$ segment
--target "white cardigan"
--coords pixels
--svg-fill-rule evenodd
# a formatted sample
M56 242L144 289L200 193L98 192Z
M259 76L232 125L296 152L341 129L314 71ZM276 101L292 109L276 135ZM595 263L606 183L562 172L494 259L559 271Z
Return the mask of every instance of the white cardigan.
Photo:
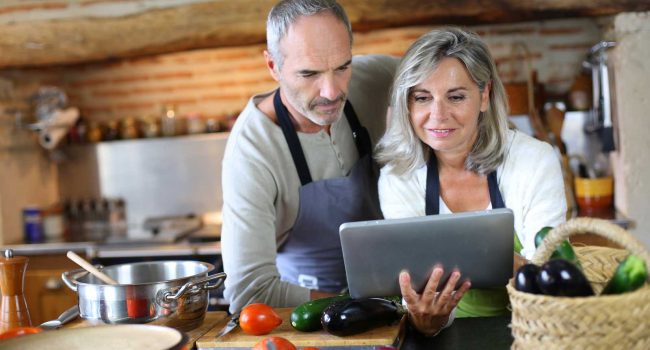
M513 210L515 231L523 245L522 255L530 259L535 251L534 238L539 229L545 226L556 226L565 221L567 207L560 161L557 155L549 144L535 139L519 131L508 130L508 144L505 160L497 170L497 182L506 207ZM425 216L425 199L427 167L424 165L414 172L398 176L391 172L389 167L382 167L378 185L381 208L385 219Z

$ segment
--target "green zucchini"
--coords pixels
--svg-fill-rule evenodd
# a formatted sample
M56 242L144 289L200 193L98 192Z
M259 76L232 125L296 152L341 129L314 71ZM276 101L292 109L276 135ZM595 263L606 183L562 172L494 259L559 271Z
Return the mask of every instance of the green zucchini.
M310 332L322 329L321 320L322 311L333 302L350 299L350 297L346 295L340 295L342 296L337 296L318 299L313 300L302 304L293 309L290 319L291 321L291 325L297 330L305 332Z
M581 269L582 267L572 247L572 246L568 240L563 240L560 244L554 251L549 259L556 259L558 258L567 260L571 262ZM539 230L535 237L535 244L536 248L540 246L542 242L553 227L544 227Z
M357 334L379 327L389 325L399 320L407 311L401 304L393 301L381 298L363 298L338 301L331 304L323 311L321 322L323 327L328 333L339 336L345 336Z
M628 255L618 266L612 278L608 282L601 294L605 295L612 294L619 294L636 290L642 286L648 277L647 267L645 261L641 258L635 255Z

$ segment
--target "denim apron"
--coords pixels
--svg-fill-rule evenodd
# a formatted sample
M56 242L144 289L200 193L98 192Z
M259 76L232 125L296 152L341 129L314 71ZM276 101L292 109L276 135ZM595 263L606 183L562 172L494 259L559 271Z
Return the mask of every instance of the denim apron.
M360 158L353 166L348 176L313 181L299 140L286 108L280 98L279 88L274 97L274 105L276 114L290 151L302 185L299 189L299 208L297 218L290 232L287 241L279 248L276 263L282 279L296 285L327 292L339 292L347 286L345 270L339 236L339 226L346 222L383 219L379 204L377 188L378 168L371 156L371 144L368 132L360 123L350 103L347 100L343 109L351 130Z
M509 300L505 286L501 288L485 289L472 289L468 290L458 304L456 310L456 318L467 317L494 316L508 313L507 307ZM427 167L427 172L425 202L425 211L426 215L439 215L439 177L436 158L432 151ZM505 204L502 198L497 182L496 171L492 171L488 176L488 186L491 204L493 209L501 208L505 208Z

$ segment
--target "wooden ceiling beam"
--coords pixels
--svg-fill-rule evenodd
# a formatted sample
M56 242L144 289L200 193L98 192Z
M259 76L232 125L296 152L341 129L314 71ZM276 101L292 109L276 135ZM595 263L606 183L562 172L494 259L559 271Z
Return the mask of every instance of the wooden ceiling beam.
M0 23L0 68L74 64L86 62L125 58L202 48L236 46L263 43L265 39L265 22L268 11L275 2L271 0L246 0L230 1L216 0L153 10L121 17L77 17L62 19ZM356 31L360 31L410 25L423 25L449 24L468 25L516 22L545 19L612 15L622 12L650 11L650 0L426 0L340 0L348 13Z

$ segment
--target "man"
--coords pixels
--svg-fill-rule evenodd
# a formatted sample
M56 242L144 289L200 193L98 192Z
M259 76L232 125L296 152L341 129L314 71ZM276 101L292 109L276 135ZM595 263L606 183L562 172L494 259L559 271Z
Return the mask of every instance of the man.
M270 11L267 24L267 50L263 53L270 73L279 85L279 89L252 97L238 118L229 138L223 162L223 192L224 196L222 242L224 270L227 274L225 296L230 301L230 311L234 313L250 302L263 302L275 307L294 306L312 299L336 294L346 287L345 273L338 234L338 226L344 222L381 218L377 195L377 170L371 158L372 140L377 140L384 131L389 88L398 59L385 56L351 57L352 34L350 23L343 9L333 0L286 0L279 3Z

